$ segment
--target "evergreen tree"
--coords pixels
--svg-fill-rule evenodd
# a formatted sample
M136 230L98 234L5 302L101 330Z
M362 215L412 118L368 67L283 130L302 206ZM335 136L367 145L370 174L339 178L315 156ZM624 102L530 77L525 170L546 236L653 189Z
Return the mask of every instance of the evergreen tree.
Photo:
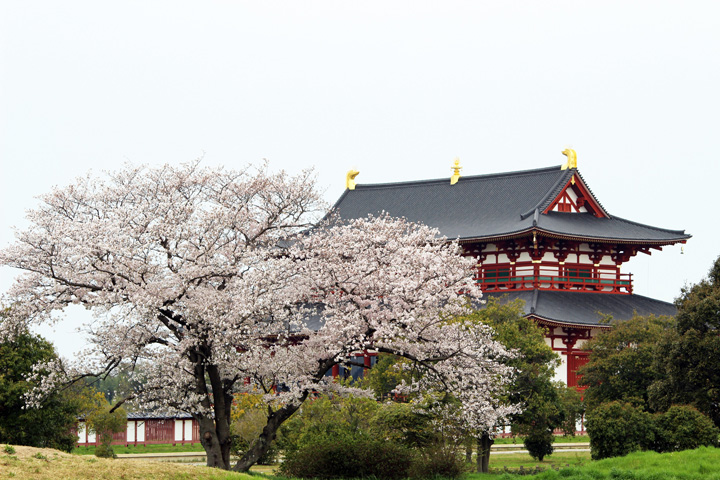
M612 322L612 329L604 331L588 342L585 347L591 352L588 363L580 369L581 383L587 386L583 396L587 410L592 410L601 404L614 401L621 401L641 405L647 410L652 411L648 402L648 387L660 378L655 368L654 361L658 347L662 340L673 333L674 320L666 317L646 316L648 317L635 316L631 319L623 322Z
M32 384L25 377L32 373L32 365L56 359L57 356L51 343L38 336L28 333L22 333L10 341L0 343L0 443L31 446L42 448L54 448L70 452L74 446L77 439L71 431L78 411L78 403L68 395L54 394L47 398L39 409L32 408L26 409L23 395L32 388Z
M666 410L673 404L690 404L712 419L716 426L720 426L720 256L710 270L708 277L692 287L683 289L680 297L677 301L678 311L676 329L660 343L654 365L658 378L650 388L649 395L651 405L658 410Z

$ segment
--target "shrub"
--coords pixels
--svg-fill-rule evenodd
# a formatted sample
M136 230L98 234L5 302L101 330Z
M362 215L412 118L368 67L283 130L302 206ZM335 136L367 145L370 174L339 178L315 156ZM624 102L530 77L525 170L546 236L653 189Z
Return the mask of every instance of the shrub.
M539 461L543 461L544 457L552 454L554 450L553 446L554 436L552 432L546 429L542 430L538 429L531 432L532 433L524 438L524 445L531 456Z
M644 450L653 446L655 435L655 429L652 416L640 408L624 402L614 401L597 406L587 414L586 427L590 437L591 449L591 455L594 460L616 456L622 456L636 450Z
M654 449L659 452L669 452L696 448L702 446L718 446L718 438L720 431L709 418L691 406L672 406L666 413L656 415L656 432Z
M101 458L118 458L114 452L113 448L108 444L102 443L98 443L95 450L95 456Z
M447 478L459 478L467 471L466 466L462 457L457 450L450 446L437 445L437 446L424 448L415 458L408 472L411 478L434 478L438 477Z
M412 451L400 445L380 439L372 438L365 435L342 435L335 437L313 437L296 450L288 451L280 469L281 475L303 478L354 478L375 476L379 479L399 479L407 477L413 458Z

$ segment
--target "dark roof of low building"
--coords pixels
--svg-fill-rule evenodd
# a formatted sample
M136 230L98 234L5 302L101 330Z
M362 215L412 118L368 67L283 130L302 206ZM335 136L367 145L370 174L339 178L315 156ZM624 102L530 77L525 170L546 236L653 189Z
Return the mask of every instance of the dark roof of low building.
M675 316L677 311L674 304L639 295L607 294L588 292L533 290L529 291L486 293L485 297L506 297L508 301L519 299L525 302L525 315L533 317L543 323L551 325L587 327L607 326L608 317L618 321L629 320L635 314L641 315L670 316Z
M442 179L368 185L358 184L354 190L346 190L332 209L342 218L351 219L384 213L437 228L447 238L467 241L506 238L523 235L532 230L556 237L658 245L672 244L690 238L684 231L658 228L610 216L599 218L589 213L566 213L554 212L542 213L561 192L574 173L583 178L576 169L561 170L558 166L546 168L497 174L461 177L455 185L451 185L449 179ZM602 208L599 201L593 196L593 200Z
M164 413L138 412L128 412L127 415L128 420L146 420L153 419L162 420L185 419L191 419L193 418L190 414L186 413L180 413L180 412L173 414Z

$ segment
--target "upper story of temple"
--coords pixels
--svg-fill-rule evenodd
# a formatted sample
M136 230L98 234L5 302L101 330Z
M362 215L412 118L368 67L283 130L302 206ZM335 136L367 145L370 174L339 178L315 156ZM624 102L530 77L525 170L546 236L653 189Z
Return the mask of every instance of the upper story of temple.
M457 161L454 175L449 179L428 180L366 185L354 183L355 172L348 173L347 189L332 209L343 218L356 218L383 213L435 227L449 239L458 239L467 255L473 255L478 261L477 279L484 292L543 290L588 292L627 295L633 292L632 274L620 272L622 265L635 255L679 243L685 243L690 236L683 231L654 227L610 215L594 195L577 168L574 150L565 150L570 161L563 166L477 176L460 176Z

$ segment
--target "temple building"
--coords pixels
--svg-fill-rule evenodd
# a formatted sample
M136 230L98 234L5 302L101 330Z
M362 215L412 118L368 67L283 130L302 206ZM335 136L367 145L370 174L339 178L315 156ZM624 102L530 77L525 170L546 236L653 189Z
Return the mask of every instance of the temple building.
M450 179L426 180L366 185L354 183L357 171L349 171L345 191L332 209L341 217L350 219L385 213L438 228L447 239L458 239L465 254L477 258L477 278L485 297L507 295L510 300L521 299L525 302L525 314L546 329L546 342L561 356L562 364L555 377L577 388L576 370L588 360L582 345L601 330L610 328L605 321L610 316L616 320L627 320L635 314L675 315L676 311L673 304L633 293L632 273L623 273L622 265L639 253L648 254L665 246L685 242L691 237L682 231L653 227L611 215L596 198L578 170L575 151L567 149L563 152L569 159L565 165L531 170L475 176L461 176L457 159Z

